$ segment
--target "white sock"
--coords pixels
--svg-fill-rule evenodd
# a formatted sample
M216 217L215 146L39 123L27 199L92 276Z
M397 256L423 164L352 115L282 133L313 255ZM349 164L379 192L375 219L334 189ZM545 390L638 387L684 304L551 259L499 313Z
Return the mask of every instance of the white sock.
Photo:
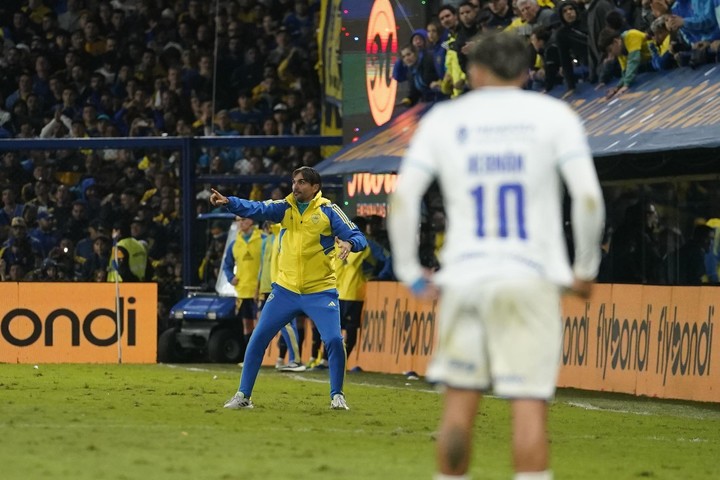
M470 480L470 478L468 474L460 475L447 475L440 473L435 473L434 477L432 478L435 480Z
M540 472L530 472L516 473L513 480L553 480L552 470L547 470Z

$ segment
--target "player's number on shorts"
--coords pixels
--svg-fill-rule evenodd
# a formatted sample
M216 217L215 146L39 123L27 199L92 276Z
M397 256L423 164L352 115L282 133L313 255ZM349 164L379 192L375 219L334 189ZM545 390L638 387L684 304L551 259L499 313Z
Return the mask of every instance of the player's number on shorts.
M526 239L527 235L525 227L524 202L524 191L521 184L513 183L499 185L497 192L498 223L499 225L498 237L505 238L509 236L509 221L515 221L517 236L521 239ZM486 209L486 188L483 186L479 186L472 191L476 203L477 233L478 237L485 237L487 233L485 221ZM514 204L514 211L509 211Z

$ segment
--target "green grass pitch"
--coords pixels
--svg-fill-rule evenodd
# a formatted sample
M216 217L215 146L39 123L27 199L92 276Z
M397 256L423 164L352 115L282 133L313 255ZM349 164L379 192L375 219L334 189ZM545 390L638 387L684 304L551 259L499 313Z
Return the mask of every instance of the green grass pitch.
M430 479L434 470L434 436L440 412L440 395L424 382L395 375L348 372L345 391L351 411L330 411L326 371L286 374L263 368L253 395L255 410L227 411L221 406L237 389L240 367L225 365L38 365L4 365L0 366L0 478L5 480L50 479L139 479L143 480L226 479L258 480L277 479ZM720 408L716 405L666 401L567 390L560 391L551 409L552 464L556 479L720 479ZM474 479L512 479L509 449L509 423L507 403L487 397L477 420L471 474Z

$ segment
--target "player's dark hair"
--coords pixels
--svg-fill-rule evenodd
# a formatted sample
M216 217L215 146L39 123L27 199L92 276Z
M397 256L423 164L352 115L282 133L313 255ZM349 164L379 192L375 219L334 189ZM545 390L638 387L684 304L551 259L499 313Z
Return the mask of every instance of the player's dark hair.
M303 179L312 185L318 185L322 187L321 177L318 171L313 168L306 166L302 166L293 171L293 178L299 174L301 175Z
M496 76L504 80L513 80L519 77L529 69L530 65L527 42L519 35L509 32L489 32L478 35L472 39L473 45L468 55L468 63L487 68Z

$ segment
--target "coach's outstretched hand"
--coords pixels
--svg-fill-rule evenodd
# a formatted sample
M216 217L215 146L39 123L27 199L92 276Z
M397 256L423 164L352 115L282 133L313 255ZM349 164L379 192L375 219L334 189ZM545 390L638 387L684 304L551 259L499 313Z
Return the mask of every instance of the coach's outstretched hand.
M212 206L225 205L229 203L229 202L228 198L221 194L217 191L216 190L211 188L211 192L212 192L210 197L209 200Z

